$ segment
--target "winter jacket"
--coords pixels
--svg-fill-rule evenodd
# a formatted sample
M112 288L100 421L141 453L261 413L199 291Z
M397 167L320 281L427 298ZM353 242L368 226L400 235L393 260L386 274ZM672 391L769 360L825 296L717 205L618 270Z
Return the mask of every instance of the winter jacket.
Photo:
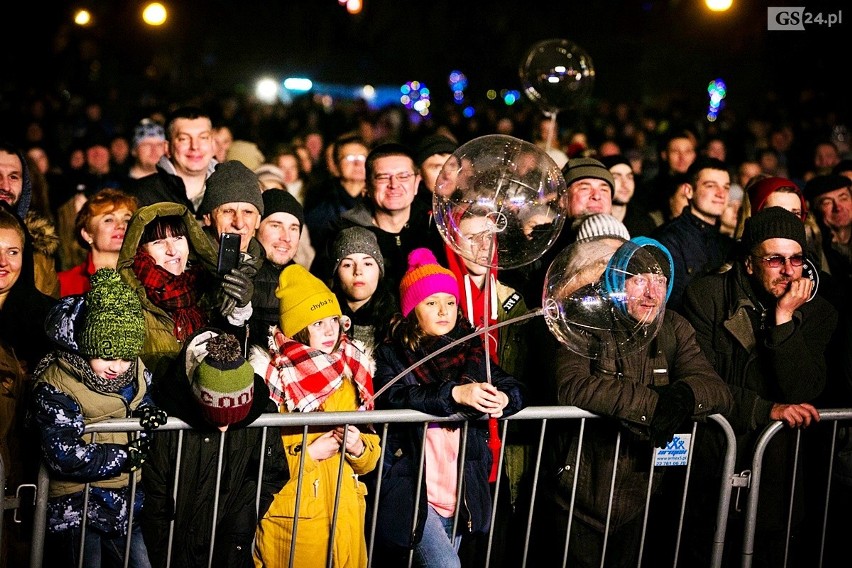
M191 212L192 216L197 216L197 211L204 193L198 197L198 202L194 203L187 198L185 185L182 178L175 174L174 166L167 157L163 156L158 163L156 172L138 179L129 187L129 192L136 197L140 207L157 203L166 202L178 203L186 207ZM207 174L208 178L215 169L217 163L214 158L208 166Z
M89 291L91 287L90 280L96 269L93 261L91 252L88 252L85 262L72 268L58 273L58 277L60 288L60 297L65 297L71 295L83 294Z
M374 470L380 456L379 437L363 425L359 425L360 437L366 449L359 458L347 453L339 453L332 457L318 462L313 460L305 450L315 439L332 428L325 425L310 429L307 440L303 440L303 428L282 428L282 439L289 469L293 474L290 480L275 497L271 506L260 522L257 533L254 565L273 568L289 566L291 545L296 547L294 566L326 566L329 542L334 514L335 500L340 499L332 549L333 560L331 566L335 568L363 568L367 566L367 552L365 536L366 497L367 487L358 477ZM342 386L326 399L321 408L324 412L353 411L358 408L355 386L351 380L344 380ZM337 494L338 479L342 458L344 459L339 497ZM298 474L304 459L304 472L300 494ZM293 543L294 517L298 514L295 543ZM280 412L286 412L286 405L281 405Z
M488 480L492 463L492 453L488 446L488 426L482 415L468 407L455 402L452 397L452 388L461 384L452 380L421 384L412 371L398 380L376 399L377 408L392 409L411 409L442 417L463 413L469 419L467 432L460 517L457 529L460 533L487 532L490 526L492 499ZM418 517L413 529L415 497L424 431L422 423L391 424L383 454L384 461L377 519L377 540L391 547L413 548L422 537L428 506L425 487L425 473L421 480L421 490L417 498L419 504ZM376 372L374 382L377 392L409 366L404 356L398 350L402 347L386 341L376 349ZM503 411L503 417L512 416L524 407L525 389L523 385L499 366L491 362L491 383L508 396L509 402ZM469 378L485 382L487 360L483 356L480 368L469 374ZM460 423L442 423L443 427L461 427Z
M253 403L247 417L223 433L205 421L192 391L185 364L187 346L193 342L189 339L172 366L171 380L158 382L152 392L153 399L169 415L187 422L192 430L157 432L152 442L149 457L143 468L146 491L146 504L142 527L149 556L154 567L165 567L168 554L170 522L175 521L170 565L184 568L207 567L215 512L215 543L212 566L224 568L247 568L253 566L251 543L257 526L258 513L256 506L260 460L263 459L263 473L260 491L259 511L262 516L289 476L277 427L268 429L264 438L264 428L247 427L263 413L276 412L276 407L262 378L255 374ZM222 476L217 480L220 444L223 437ZM179 472L176 499L174 475ZM218 509L214 509L214 502L218 497ZM178 456L179 443L183 448Z
M679 216L655 230L651 236L660 242L670 251L674 264L673 288L667 303L667 308L676 310L680 309L683 293L689 283L693 278L716 271L725 263L731 252L734 242L729 236L720 233L718 224L712 225L703 221L693 214L688 205Z
M249 343L267 349L270 327L279 325L280 315L279 299L275 294L278 284L281 271L287 266L293 264L292 260L283 266L277 266L265 258L254 279L254 293L251 300L253 312L249 322Z
M58 532L81 526L85 485L90 482L88 520L92 525L108 534L126 534L130 499L129 487L130 477L126 470L130 432L83 433L86 425L114 418L129 418L133 412L154 403L148 394L152 376L139 358L136 362L135 375L130 385L115 393L97 391L84 384L81 372L69 363L61 354L76 351L75 330L80 324L82 297L68 297L59 305L48 323L49 336L64 349L50 354L41 361L35 373L32 402L33 418L39 430L44 461L51 474L48 505L48 526L51 531ZM136 487L135 515L141 511L144 496L141 484ZM142 478L138 470L135 474L137 482Z
M211 275L216 274L218 254L188 209L182 204L164 202L138 208L128 225L116 269L123 279L139 296L145 316L146 336L141 356L146 365L158 379L166 374L170 363L180 350L181 346L174 334L174 322L165 310L153 304L147 297L145 288L137 278L133 270L133 261L145 228L149 223L162 216L179 215L187 229L190 252L189 263L198 264ZM216 291L212 289L198 291L202 293L199 302L203 310L211 312L216 304Z
M556 355L555 393L557 404L576 406L605 418L586 422L581 454L580 470L573 475L580 440L578 423L563 421L557 440L551 447L555 460L544 473L546 481L554 481L555 501L569 511L575 475L577 479L575 515L600 531L604 531L615 451L616 434L622 432L610 522L613 530L629 522L644 511L649 472L649 461L653 448L648 436L659 396L651 387L659 387L682 381L690 387L694 396L693 420L703 420L710 414L729 411L733 402L730 391L701 352L692 326L677 313L667 310L657 336L645 347L620 359L588 359L560 346ZM659 489L664 468L656 468L654 475L654 488Z

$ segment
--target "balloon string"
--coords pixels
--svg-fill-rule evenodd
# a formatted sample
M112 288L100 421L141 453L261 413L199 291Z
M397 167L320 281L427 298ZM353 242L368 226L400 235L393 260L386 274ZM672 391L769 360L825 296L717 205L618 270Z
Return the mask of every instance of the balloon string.
M550 120L551 126L547 137L545 151L549 151L552 147L554 139L556 132L556 128L557 112L553 111L555 112L549 113L545 113L550 115Z
M481 334L482 330L474 330L474 331L440 348L419 360L401 372L385 385L377 391L369 400L371 401L377 398L397 381L404 376L422 364L456 345ZM491 327L491 329L498 329L510 324L528 319L545 313L542 308L537 308L519 316L505 320Z

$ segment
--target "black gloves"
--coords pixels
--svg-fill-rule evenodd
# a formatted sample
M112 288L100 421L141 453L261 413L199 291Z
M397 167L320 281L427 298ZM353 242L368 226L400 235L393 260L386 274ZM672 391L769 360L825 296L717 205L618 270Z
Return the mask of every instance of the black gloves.
M149 447L148 440L139 438L134 440L127 445L128 458L124 466L124 470L130 472L134 472L139 469L146 460Z
M244 307L251 301L254 291L253 282L251 276L239 268L235 268L224 275L222 289L224 293L224 297L221 311L222 315L226 317L230 315L236 306Z
M153 430L165 424L168 419L168 415L162 410L154 406L150 405L135 409L131 415L140 419L140 424L144 430Z
M677 430L686 419L692 416L695 402L692 390L685 382L679 381L672 384L660 387L652 387L659 395L658 402L650 426L650 436L655 447L664 448L673 437Z

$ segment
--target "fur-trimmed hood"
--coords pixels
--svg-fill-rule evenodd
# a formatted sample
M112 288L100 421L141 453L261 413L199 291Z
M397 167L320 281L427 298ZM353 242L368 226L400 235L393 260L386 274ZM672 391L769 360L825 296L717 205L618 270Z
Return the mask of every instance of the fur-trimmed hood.
M44 254L45 256L52 257L58 249L59 245L59 239L54 224L47 218L34 211L29 211L26 215L24 222L27 230L32 237L33 251Z

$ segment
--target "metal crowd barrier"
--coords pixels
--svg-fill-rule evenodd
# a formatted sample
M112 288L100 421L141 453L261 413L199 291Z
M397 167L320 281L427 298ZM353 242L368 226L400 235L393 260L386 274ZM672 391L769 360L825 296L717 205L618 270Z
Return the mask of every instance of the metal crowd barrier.
M765 445L779 431L783 430L782 422L774 423L764 431L756 447L751 472L735 472L736 446L734 434L729 424L721 415L713 415L707 423L693 425L692 440L699 428L720 428L726 444L718 495L713 542L708 544L712 552L707 564L715 568L725 565L724 554L732 555L727 531L731 502L742 503L741 496L732 497L733 492L747 491L747 503L742 541L741 567L750 568L754 550L758 499L763 471L761 465ZM516 565L526 567L529 561L532 532L541 500L550 497L539 490L539 482L542 477L542 460L548 428L556 421L569 420L578 421L582 430L587 420L600 420L598 416L574 407L549 406L527 408L516 415L501 421L501 437L503 441L498 467L502 473L506 449L518 443L508 425L515 421L533 421L538 424L537 439L524 450L530 457L528 464L530 483L528 510L521 511L526 516L523 534L512 534L512 547L522 551ZM419 423L459 421L458 417L440 418L410 410L384 410L365 412L325 412L263 415L249 427L271 428L284 426L302 428L306 437L310 426L362 425L371 424L376 426L384 449L389 423ZM46 517L48 474L43 466L39 475L30 567L39 568L43 565ZM680 500L677 522L670 540L672 565L677 566L680 561L682 532L692 473L693 448L685 468L682 489L679 485L675 493ZM373 499L368 495L368 506L373 512L365 529L369 557L372 565L376 533L377 496L380 492L383 460L378 462ZM495 489L491 531L487 536L483 565L487 568L496 560L493 556L495 521L500 492L509 491L499 475ZM136 419L105 420L87 427L86 431L132 432L140 430ZM648 482L638 565L642 565L652 499L656 489ZM837 420L852 419L852 409L821 411L823 425L833 422L836 437ZM831 472L836 440L833 436L831 440L825 502L827 510L831 485ZM172 418L159 430L187 430L190 426L177 419ZM562 551L563 565L570 545L569 533L564 541L551 543L556 551ZM603 565L607 555L618 554L619 550L608 550L605 537ZM822 567L823 549L813 552ZM820 543L825 544L825 522ZM460 449L460 463L465 451L464 443ZM5 473L0 462L0 482ZM412 564L413 556L410 552L407 563ZM650 480L655 469L651 461ZM616 445L622 441L619 433Z

